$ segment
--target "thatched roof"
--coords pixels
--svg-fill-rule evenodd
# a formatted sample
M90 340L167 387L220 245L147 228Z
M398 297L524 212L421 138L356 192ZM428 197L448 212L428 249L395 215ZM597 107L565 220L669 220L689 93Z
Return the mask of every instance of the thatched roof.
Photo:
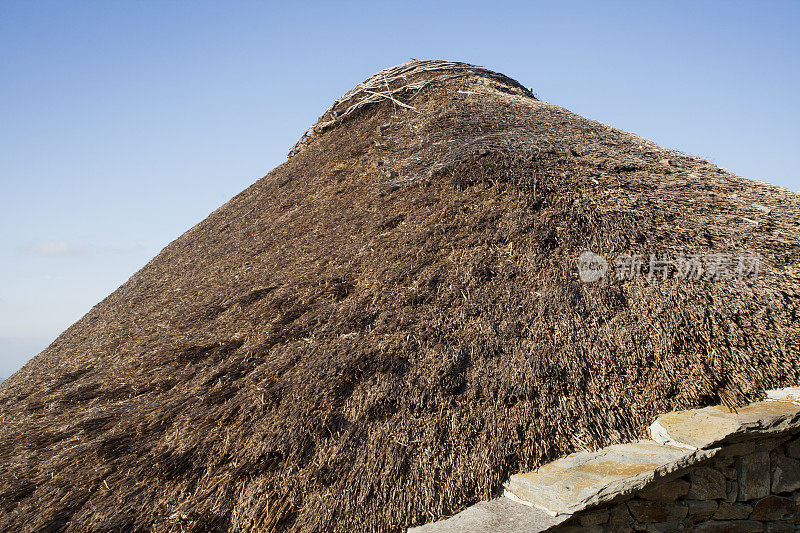
M799 384L800 197L784 189L734 176L703 160L677 153L534 98L526 88L504 76L459 63L411 62L376 75L338 101L293 150L291 158L185 233L0 387L0 529L6 530L305 531L397 530L448 515L489 496L507 476L574 451L633 439L661 412L723 402L734 405L757 398L764 389ZM740 279L617 279L609 275L594 283L580 282L575 261L585 249L610 258L624 253L761 254L759 275Z

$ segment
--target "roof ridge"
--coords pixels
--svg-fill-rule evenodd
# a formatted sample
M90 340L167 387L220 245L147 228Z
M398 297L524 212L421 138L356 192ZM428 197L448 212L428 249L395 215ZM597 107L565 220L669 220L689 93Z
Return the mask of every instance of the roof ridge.
M401 107L416 111L414 107L400 100L404 97L412 97L428 85L471 74L489 78L504 85L513 91L525 96L535 98L530 90L512 78L485 68L467 63L441 60L412 60L384 69L374 74L348 91L334 102L311 127L307 129L286 156L291 158L302 150L317 135L343 122L357 111L385 100L390 100ZM444 72L437 76L419 78L424 74L433 72Z

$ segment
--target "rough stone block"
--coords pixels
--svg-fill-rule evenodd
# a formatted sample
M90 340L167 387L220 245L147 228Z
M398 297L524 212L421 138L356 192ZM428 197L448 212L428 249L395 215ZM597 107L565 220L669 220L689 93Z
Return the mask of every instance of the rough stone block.
M634 499L627 503L629 509L636 521L645 523L658 522L679 522L687 516L688 509L685 505L674 502L659 502L638 500Z
M796 438L787 444L787 451L788 455L794 458L800 459L800 437L796 437Z
M727 468L732 468L734 465L734 459L730 457L726 457L720 454L714 459L713 463L714 467L721 470Z
M750 518L754 520L767 521L774 521L789 518L793 515L796 509L795 503L792 499L773 495L771 495L758 501L755 505Z
M746 501L756 499L763 498L769 495L771 482L770 475L770 464L769 453L765 451L757 451L757 452L741 457L737 460L737 466L739 489L738 501Z
M723 447L719 454L720 457L727 458L736 457L752 453L756 450L755 440L751 439L744 441L735 443L727 444Z
M706 467L699 467L691 470L689 474L691 485L687 498L700 500L721 499L726 499L726 478L722 473L712 468Z
M627 505L623 504L622 505L618 505L611 509L608 524L609 529L613 531L623 531L633 522L633 518L628 509Z
M764 525L760 522L749 520L744 520L740 521L710 521L699 524L692 530L696 533L760 533L764 531Z
M771 522L766 524L765 533L796 533L797 530L794 524L789 521L782 521L778 522Z
M775 452L780 449L782 449L782 445L788 441L789 437L786 435L776 437L755 439L755 444L757 451L766 451Z
M718 508L719 504L713 500L705 500L691 501L692 500L686 502L688 509L687 518L694 523L705 521L709 519L714 515Z
M739 486L737 481L726 481L726 501L733 502L737 501L738 495Z
M651 524L648 524L644 530L648 533L676 533L685 531L683 527L680 523L655 523Z
M585 527L607 523L609 519L610 513L608 509L601 509L601 510L581 512L577 518L580 525Z
M640 498L653 501L674 501L679 498L687 495L691 486L689 482L683 479L680 479L669 482L658 484L640 491L637 495Z
M771 484L773 493L785 493L800 489L800 461L783 455L775 455L772 460L772 471Z
M724 448L720 452L719 456L714 462L714 468L718 470L729 480L736 480L737 476L735 465L735 457L723 457L722 454Z
M738 503L720 502L718 509L712 518L715 520L739 520L748 519L754 508L748 504Z

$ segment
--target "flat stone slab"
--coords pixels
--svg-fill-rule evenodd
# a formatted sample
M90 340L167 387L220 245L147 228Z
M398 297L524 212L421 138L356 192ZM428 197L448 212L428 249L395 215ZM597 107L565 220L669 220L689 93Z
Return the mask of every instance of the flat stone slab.
M766 391L766 399L776 401L790 401L796 403L800 403L800 387L790 387L788 388Z
M506 497L480 502L447 519L417 527L408 529L409 533L484 533L488 532L499 533L537 533L542 532L567 520L569 516L553 517L529 505L525 505Z
M722 442L735 440L739 436L751 436L779 433L796 428L800 422L800 401L800 388L795 396L794 389L784 389L780 391L770 391L776 398L754 403L732 411L723 406L715 406L694 410L669 413L658 417L649 429L651 439L661 444L692 449L705 449L718 446Z
M553 516L573 513L640 490L659 478L713 456L719 449L697 451L661 445L655 442L643 440L631 443L611 446L596 452L579 452L547 464L533 472L513 475L504 485L504 489L520 500L528 503Z

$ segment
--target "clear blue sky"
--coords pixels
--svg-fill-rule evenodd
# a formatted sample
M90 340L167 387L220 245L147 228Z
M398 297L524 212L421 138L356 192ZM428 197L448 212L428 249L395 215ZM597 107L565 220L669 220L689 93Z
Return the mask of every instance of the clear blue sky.
M336 97L379 69L413 58L444 58L480 64L520 80L543 99L674 148L703 157L744 176L765 180L798 191L800 160L800 2L449 2L435 3L331 2L192 2L162 1L42 2L0 1L0 377L8 376L144 264L165 245L286 158L285 153Z

